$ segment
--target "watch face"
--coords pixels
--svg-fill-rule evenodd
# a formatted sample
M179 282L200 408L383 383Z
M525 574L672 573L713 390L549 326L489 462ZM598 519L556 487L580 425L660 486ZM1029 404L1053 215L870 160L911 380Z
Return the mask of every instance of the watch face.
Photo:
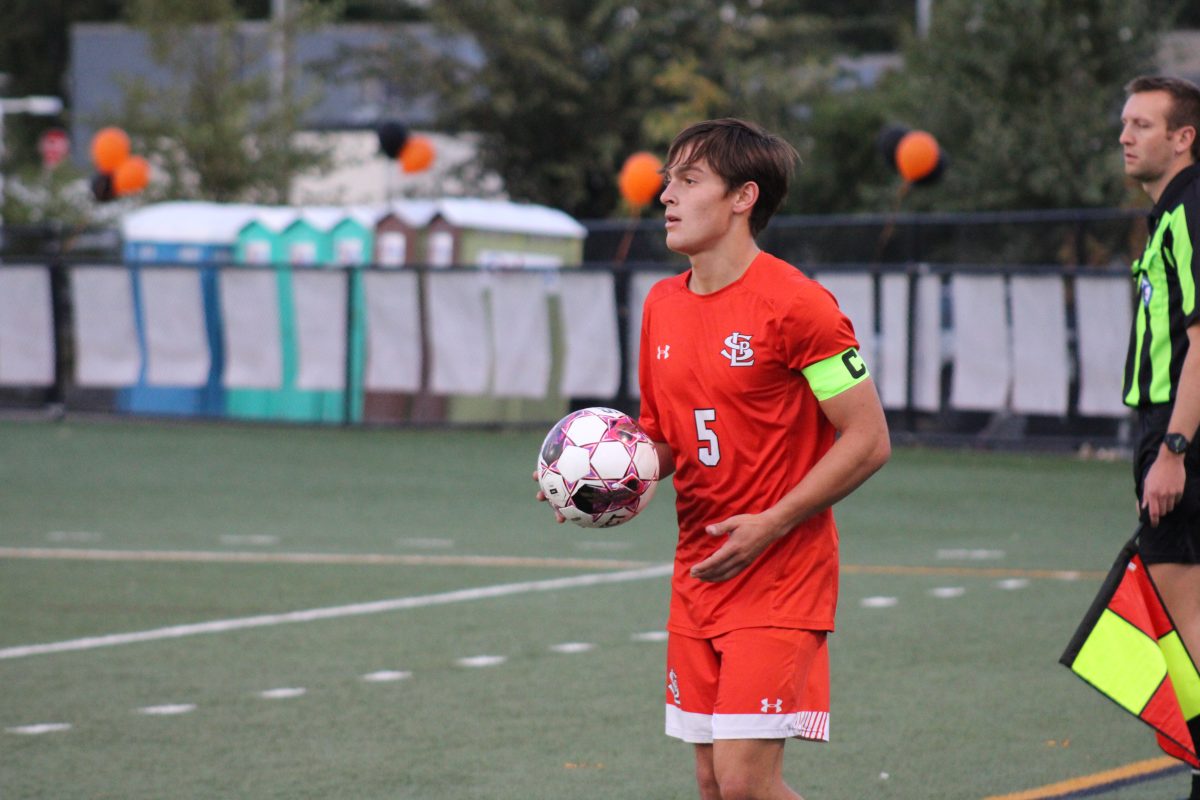
M1169 451L1173 453L1180 454L1185 453L1189 447L1189 443L1187 439L1183 434L1175 433L1168 433L1164 438L1164 443Z

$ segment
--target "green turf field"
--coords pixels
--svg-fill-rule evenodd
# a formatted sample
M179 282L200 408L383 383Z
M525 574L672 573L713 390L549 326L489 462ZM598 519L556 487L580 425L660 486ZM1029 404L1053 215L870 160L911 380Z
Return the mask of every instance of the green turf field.
M661 569L673 550L672 495L667 486L641 518L614 530L592 531L557 525L532 496L538 433L360 430L72 421L0 425L0 798L330 798L663 800L694 797L689 748L662 735L664 626L668 587ZM1132 525L1133 504L1127 465L1053 456L900 449L885 470L838 508L844 564L838 633L833 637L832 743L788 745L786 776L808 800L973 800L1062 796L1039 788L1159 757L1152 734L1058 665L1057 659ZM1186 775L1177 773L1088 796L1142 800L1183 797Z

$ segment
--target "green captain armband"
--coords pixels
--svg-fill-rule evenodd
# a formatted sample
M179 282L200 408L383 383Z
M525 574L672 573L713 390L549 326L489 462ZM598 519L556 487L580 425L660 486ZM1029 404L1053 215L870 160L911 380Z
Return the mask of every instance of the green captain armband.
M802 373L808 381L816 398L821 401L831 398L864 381L869 375L867 368L856 348L851 348L839 354L814 363L803 369Z

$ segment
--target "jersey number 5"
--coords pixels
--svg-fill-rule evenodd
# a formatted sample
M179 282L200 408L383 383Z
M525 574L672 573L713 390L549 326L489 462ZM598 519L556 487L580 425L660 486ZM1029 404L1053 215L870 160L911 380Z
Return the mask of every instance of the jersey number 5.
M720 459L720 451L718 439L716 433L709 428L709 423L715 421L716 413L715 409L695 409L694 414L697 436L702 445L698 451L698 457L701 463L710 467L715 467Z

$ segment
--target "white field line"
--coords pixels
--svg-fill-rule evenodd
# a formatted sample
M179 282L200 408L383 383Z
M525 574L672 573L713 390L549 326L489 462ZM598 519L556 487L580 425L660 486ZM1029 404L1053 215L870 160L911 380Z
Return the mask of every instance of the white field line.
M137 632L114 634L0 649L0 661L31 656L86 650L199 635L380 613L496 598L535 592L544 592L628 582L670 576L672 564L661 564L627 571L589 574L569 577L498 585L371 602L173 626Z
M598 569L604 568L629 569L648 566L647 562L609 559L512 557L507 556L323 553L295 553L232 551L192 551L116 550L81 548L0 547L0 558L19 559L54 559L98 561L147 562L238 563L261 563L375 565L535 567Z

